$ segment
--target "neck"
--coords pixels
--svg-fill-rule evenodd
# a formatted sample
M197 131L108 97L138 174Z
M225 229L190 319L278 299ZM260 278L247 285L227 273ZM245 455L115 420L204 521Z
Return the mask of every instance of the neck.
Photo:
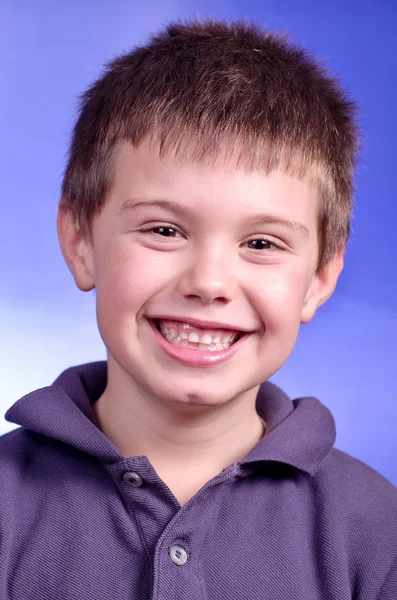
M242 395L218 406L181 405L162 401L124 383L117 383L109 375L107 388L93 407L98 426L125 457L141 455L147 456L158 474L182 504L206 483L229 465L244 458L258 442L264 434L264 423L258 415L255 408L257 388L247 391Z

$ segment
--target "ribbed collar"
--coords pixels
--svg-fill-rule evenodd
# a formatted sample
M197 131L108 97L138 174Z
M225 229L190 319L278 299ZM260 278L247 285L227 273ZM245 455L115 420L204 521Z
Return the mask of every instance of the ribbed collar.
M115 463L125 458L96 426L91 405L100 397L105 388L107 379L107 362L97 362L70 368L63 372L52 385L35 391L18 400L6 413L4 418L29 430L57 440L94 456L107 463ZM244 465L266 461L286 463L313 476L334 445L336 436L335 423L331 413L318 399L310 397L301 398L291 401L281 389L269 382L264 382L261 387L257 397L257 410L267 423L266 435L261 440L239 464Z

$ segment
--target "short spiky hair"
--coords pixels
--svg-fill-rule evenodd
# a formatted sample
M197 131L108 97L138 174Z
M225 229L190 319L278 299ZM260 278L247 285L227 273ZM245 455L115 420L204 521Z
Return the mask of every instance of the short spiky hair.
M104 74L82 95L80 113L73 133L69 159L62 186L62 203L70 210L83 234L90 237L92 218L99 213L111 188L115 147L124 138L136 146L146 137L157 139L160 156L172 148L177 153L188 153L192 161L215 157L221 148L237 166L268 173L279 167L299 177L309 176L319 193L320 268L332 258L340 245L345 243L349 237L355 161L358 149L358 138L354 105L335 79L329 76L306 52L283 37L246 22L229 23L210 20L170 24L146 44L110 62Z

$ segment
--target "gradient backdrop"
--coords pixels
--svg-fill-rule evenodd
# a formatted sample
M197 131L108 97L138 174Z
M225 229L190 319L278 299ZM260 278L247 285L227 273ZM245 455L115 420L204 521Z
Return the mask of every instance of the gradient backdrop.
M24 393L49 384L67 366L104 358L106 353L96 329L93 294L78 292L65 266L57 244L55 222L60 183L70 131L75 114L77 94L99 74L103 62L141 42L167 20L197 16L231 18L248 16L290 34L324 61L331 71L339 76L361 106L364 148L357 178L357 206L345 269L333 298L319 312L313 323L303 327L296 349L286 365L272 379L292 396L316 395L332 410L338 427L337 446L371 465L397 485L397 348L397 205L395 194L397 120L396 116L397 6L393 0L319 1L312 0L242 1L58 0L0 0L0 129L1 133L0 310L1 414ZM14 428L0 417L0 434Z

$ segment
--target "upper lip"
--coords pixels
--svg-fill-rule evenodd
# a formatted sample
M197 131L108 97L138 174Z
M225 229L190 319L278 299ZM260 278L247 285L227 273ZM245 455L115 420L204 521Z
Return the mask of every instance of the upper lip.
M213 321L197 319L189 317L185 317L166 315L168 316L162 315L163 316L148 317L153 320L170 320L188 324L194 327L198 327L204 329L216 329L229 330L241 332L251 333L253 329L233 325L228 323Z

